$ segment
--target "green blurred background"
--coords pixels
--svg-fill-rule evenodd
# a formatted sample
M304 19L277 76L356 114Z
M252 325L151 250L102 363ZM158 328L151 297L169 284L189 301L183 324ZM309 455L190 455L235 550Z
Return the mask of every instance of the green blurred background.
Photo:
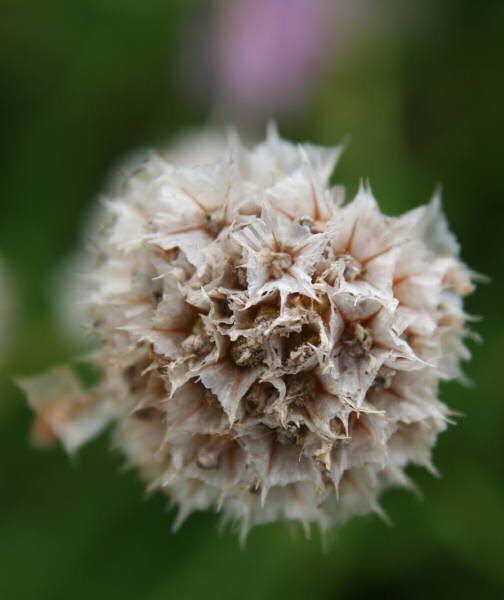
M394 215L428 200L437 183L443 183L444 208L462 246L464 261L493 280L467 300L467 310L484 318L474 326L485 342L470 345L475 357L465 368L475 386L468 388L453 382L441 387L442 400L466 415L439 438L434 460L442 475L441 481L416 468L410 471L423 493L423 500L403 491L388 491L382 503L393 524L392 528L373 516L353 520L332 533L326 551L316 531L311 540L291 535L280 524L253 529L243 550L231 530L218 530L218 515L194 514L177 534L170 533L175 511L167 511L164 496L144 497L144 488L134 472L123 472L121 456L109 451L109 435L103 435L70 461L60 448L39 451L28 442L32 415L10 377L37 372L69 359L77 350L58 326L53 280L65 257L77 248L82 221L118 159L137 146L158 145L185 128L205 123L215 108L206 94L194 92L187 68L207 74L209 67L203 56L181 61L191 21L197 19L204 32L209 4L176 0L0 0L0 117L1 123L0 246L15 295L12 335L0 373L0 599L189 599L407 598L504 597L504 420L502 383L504 349L503 240L504 40L504 2L482 1L390 1L374 3L373 13L354 16L351 31L338 47L301 109L276 115L284 137L335 145L348 133L352 137L334 177L354 194L360 176L368 176L382 209ZM242 120L251 128L249 113Z

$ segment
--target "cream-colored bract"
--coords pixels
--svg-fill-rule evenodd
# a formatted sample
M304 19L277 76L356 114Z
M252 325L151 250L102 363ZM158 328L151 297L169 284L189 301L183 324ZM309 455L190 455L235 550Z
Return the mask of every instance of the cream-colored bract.
M450 412L438 398L438 381L460 376L459 360L468 356L462 340L467 331L461 297L472 290L471 274L458 258L458 247L441 214L439 198L396 219L382 215L369 188L362 185L354 199L345 206L342 187L329 188L329 180L341 149L286 142L270 127L266 141L248 150L232 135L226 148L217 143L215 156L205 150L205 165L177 166L158 153L144 154L122 171L96 220L80 288L89 318L88 328L101 335L102 345L94 358L102 373L100 386L85 393L70 369L65 368L22 382L32 406L71 452L112 421L116 444L145 478L151 490L162 489L179 507L177 526L194 510L217 506L226 521L240 522L243 537L253 524L282 520L319 523L323 530L356 514L380 510L377 497L389 485L411 486L404 469L410 462L434 470L430 454L438 433L446 428ZM191 151L186 147L184 165Z

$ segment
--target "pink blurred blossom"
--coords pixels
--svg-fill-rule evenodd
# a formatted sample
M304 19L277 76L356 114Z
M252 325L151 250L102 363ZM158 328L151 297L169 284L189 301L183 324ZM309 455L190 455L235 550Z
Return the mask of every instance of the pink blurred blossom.
M215 113L224 113L226 120L254 121L270 117L277 117L305 106L334 57L334 50L340 46L346 32L352 10L350 0L216 0L204 6L198 15L194 15L184 39L182 75L194 90L208 102Z
M234 0L221 3L216 25L216 71L218 100L228 108L234 109L238 112L250 111L259 116L297 107L305 101L331 57L331 36L334 25L334 3L327 0Z

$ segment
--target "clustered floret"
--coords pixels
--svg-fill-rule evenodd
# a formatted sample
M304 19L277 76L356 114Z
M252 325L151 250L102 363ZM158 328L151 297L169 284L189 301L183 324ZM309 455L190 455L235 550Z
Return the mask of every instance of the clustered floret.
M324 529L353 515L380 510L377 497L389 485L411 486L404 469L410 462L434 470L430 455L438 433L446 427L451 412L438 398L439 380L460 377L459 361L469 356L462 342L466 331L462 297L473 290L468 269L458 259L458 247L441 213L439 198L396 219L382 215L368 187L362 185L353 201L344 204L342 187L329 187L329 179L341 150L284 142L272 128L265 141L249 151L234 137L221 157L207 164L180 168L154 152L127 170L104 203L90 251L82 288L92 331L100 333L102 344L94 359L102 370L99 386L85 392L70 367L61 367L24 383L31 404L71 453L110 422L114 422L115 442L154 490L162 489L179 508L177 526L194 510L216 506L227 520L240 522L243 536L255 524L279 520L317 522Z

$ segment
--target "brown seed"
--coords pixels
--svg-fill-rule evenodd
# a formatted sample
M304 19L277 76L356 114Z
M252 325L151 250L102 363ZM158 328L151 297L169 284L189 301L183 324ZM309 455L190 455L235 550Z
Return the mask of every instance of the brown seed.
M181 345L183 351L188 354L194 354L202 356L207 354L211 351L213 347L213 343L211 339L205 331L202 331L198 334L192 334L185 338Z
M307 402L313 402L316 398L318 387L318 380L316 376L311 373L299 373L297 374L285 376L286 390L286 400L298 407L304 407Z
M287 446L295 445L297 440L296 434L290 430L280 429L277 434L277 438L280 444Z
M346 326L341 339L347 353L348 354L353 357L358 358L362 357L370 351L373 345L373 339L368 329L367 329L361 324L357 322L349 322Z
M164 417L164 413L156 407L150 406L138 410L133 413L133 416L141 420L147 421L151 421L160 420Z
M248 413L259 413L263 411L269 398L276 393L275 388L269 383L265 382L255 382L244 396L245 406Z
M298 428L293 422L288 423L286 428L279 428L277 431L277 439L280 444L287 446L291 446L297 444L301 444L306 434L307 430L306 426L302 425Z
M392 381L396 373L395 370L385 366L382 366L376 376L371 385L372 388L379 392L381 392L387 389L392 385Z
M255 316L254 321L255 324L259 324L267 322L276 319L280 313L278 307L270 304L263 304L259 306L259 307Z
M230 351L230 358L238 367L249 368L257 366L264 360L266 353L261 341L253 338L248 338L241 336L231 344Z
M245 266L241 265L235 267L235 272L238 285L243 289L246 289L248 285L247 278L247 271Z
M334 417L330 422L330 428L332 432L339 436L344 435L345 433L345 428L343 422L338 417Z
M304 326L301 332L293 332L285 341L283 353L283 365L289 369L301 370L305 365L308 360L312 357L315 351L313 347L319 344L320 340L319 333L310 326Z
M233 315L233 311L230 307L229 302L225 299L220 299L219 301L218 299L218 305L219 311L223 317L230 317Z

